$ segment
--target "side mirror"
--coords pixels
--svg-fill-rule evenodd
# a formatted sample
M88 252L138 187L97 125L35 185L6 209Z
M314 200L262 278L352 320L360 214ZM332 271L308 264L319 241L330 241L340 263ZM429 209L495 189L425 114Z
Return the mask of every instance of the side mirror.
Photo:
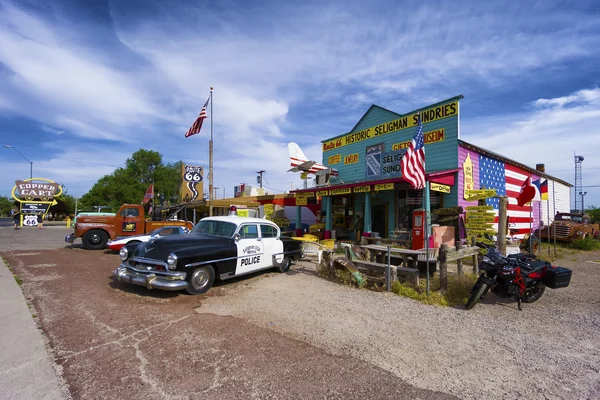
M239 233L237 234L235 234L234 237L235 242L238 242L239 241L241 237Z

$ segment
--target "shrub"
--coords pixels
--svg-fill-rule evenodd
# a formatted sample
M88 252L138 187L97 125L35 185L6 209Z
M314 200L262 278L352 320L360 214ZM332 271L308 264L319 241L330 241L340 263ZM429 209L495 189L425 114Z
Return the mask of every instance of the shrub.
M579 250L583 250L587 251L596 250L600 249L600 242L589 236L588 237L574 241L571 245L571 247Z

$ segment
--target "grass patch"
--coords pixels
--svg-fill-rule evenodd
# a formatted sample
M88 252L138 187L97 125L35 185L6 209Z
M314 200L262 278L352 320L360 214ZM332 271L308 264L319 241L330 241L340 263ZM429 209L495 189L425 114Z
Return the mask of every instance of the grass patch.
M465 274L461 276L449 275L448 280L448 289L445 293L439 290L440 284L438 273L435 276L430 278L430 292L428 297L426 293L426 279L420 279L419 286L415 288L414 286L408 283L396 281L392 283L392 290L395 294L413 299L425 304L444 306L456 306L465 304L471 289L477 278L475 274Z
M591 251L600 249L600 241L597 240L589 236L588 237L581 239L579 239L571 243L571 247L578 250Z

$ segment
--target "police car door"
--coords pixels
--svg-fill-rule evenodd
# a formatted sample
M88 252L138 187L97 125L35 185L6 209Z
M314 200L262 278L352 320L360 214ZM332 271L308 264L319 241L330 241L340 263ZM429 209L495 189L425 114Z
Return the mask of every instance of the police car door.
M237 263L235 275L245 274L257 270L265 268L264 255L264 245L259 235L257 224L244 224L239 227L238 233L240 237L236 244L237 244Z
M260 224L260 228L262 241L264 245L264 250L265 266L273 266L272 256L275 255L276 261L280 264L283 260L283 244L279 237L279 233L278 229L274 226L269 224Z

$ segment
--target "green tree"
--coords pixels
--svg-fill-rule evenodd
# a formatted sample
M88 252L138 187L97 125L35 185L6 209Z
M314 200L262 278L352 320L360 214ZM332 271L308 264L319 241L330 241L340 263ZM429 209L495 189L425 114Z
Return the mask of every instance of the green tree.
M599 208L592 206L590 207L588 207L585 211L585 213L589 215L593 223L600 223L600 208Z
M11 198L0 196L0 216L9 216L10 214L11 209L14 208L14 200Z
M110 206L114 213L123 204L141 204L145 193L149 186L154 182L154 195L160 193L160 197L169 202L178 202L178 193L180 182L181 163L163 164L161 155L155 151L140 149L127 160L124 168L118 168L111 174L103 176L80 200L79 210L93 211L95 206Z

